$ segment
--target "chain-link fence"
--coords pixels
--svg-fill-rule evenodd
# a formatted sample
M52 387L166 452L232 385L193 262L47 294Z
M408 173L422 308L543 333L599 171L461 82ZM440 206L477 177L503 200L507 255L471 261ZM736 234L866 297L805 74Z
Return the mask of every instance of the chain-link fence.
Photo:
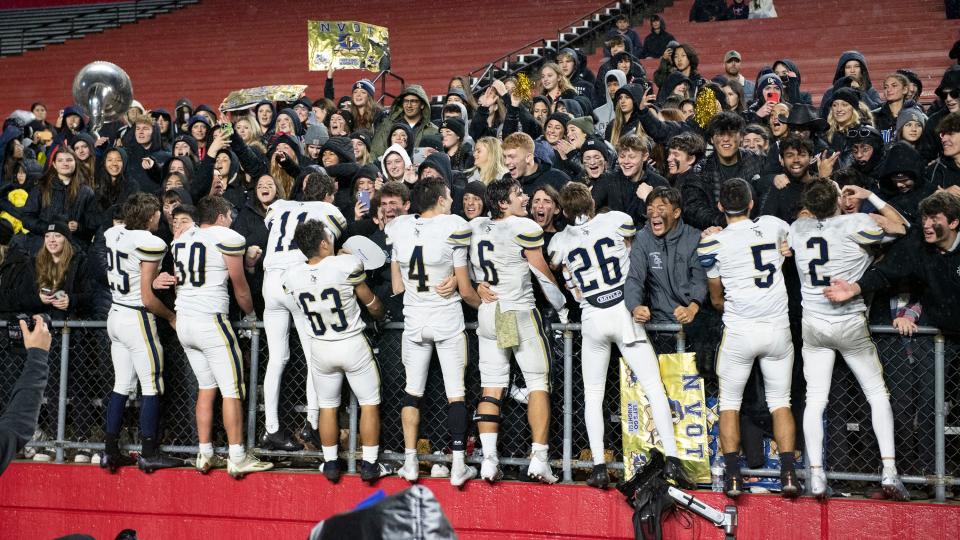
M943 338L933 329L923 329L912 337L903 337L887 326L871 328L890 393L895 421L897 464L907 483L932 485L942 497L945 485L960 483L945 474L960 470L960 417L954 405L960 392L960 373L954 368L960 360L960 342ZM114 383L109 341L104 322L57 323L50 358L51 371L37 431L29 446L57 461L71 460L77 452L94 452L102 447L105 403ZM842 490L856 490L878 482L882 462L872 428L870 407L850 369L838 357L825 418L825 465ZM581 478L591 464L587 457L589 444L584 423L579 324L554 326L549 334L552 350L550 456L567 481ZM174 333L162 327L159 337L164 348L164 392L161 437L167 451L189 453L196 452L195 405L197 382ZM384 324L370 337L381 372L381 448L387 456L397 456L404 449L400 412L405 380L401 356L402 323ZM434 360L421 404L420 450L427 462L448 460L447 404L439 364ZM264 430L263 380L270 353L258 328L241 339L248 392L247 445L255 447ZM509 476L512 465L518 478L530 451L530 434L522 392L508 392L504 399L498 447ZM279 408L280 424L297 434L305 426L307 367L297 338L291 333L291 356L282 379ZM622 460L621 445L619 370L616 353L611 359L604 402L605 447L613 453L613 468ZM4 406L23 365L23 356L2 331L0 352L6 360L0 365L0 407ZM472 327L468 332L470 354L465 373L466 403L472 412L480 397L477 339ZM340 427L351 471L355 465L357 409L346 389ZM669 353L686 350L679 326L647 326L655 351ZM138 431L139 399L129 399L120 443L134 450L139 443ZM318 464L320 452L272 453L274 459ZM218 409L215 414L214 443L219 447L226 443ZM473 460L480 459L474 426L469 449ZM515 364L511 374L512 387L526 386ZM716 381L706 380L707 398L716 397ZM750 474L776 476L777 470L747 469ZM803 424L797 419L798 436Z

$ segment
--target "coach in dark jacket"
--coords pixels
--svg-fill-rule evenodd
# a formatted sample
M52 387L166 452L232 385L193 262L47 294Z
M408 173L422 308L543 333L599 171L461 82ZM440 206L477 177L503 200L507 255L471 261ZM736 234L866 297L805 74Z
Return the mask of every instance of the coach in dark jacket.
M692 322L707 294L706 275L697 258L697 249L700 239L700 231L684 223L681 217L680 196L679 191L673 188L657 188L647 197L651 204L646 227L637 234L630 251L630 267L624 289L626 306L638 322L685 324Z

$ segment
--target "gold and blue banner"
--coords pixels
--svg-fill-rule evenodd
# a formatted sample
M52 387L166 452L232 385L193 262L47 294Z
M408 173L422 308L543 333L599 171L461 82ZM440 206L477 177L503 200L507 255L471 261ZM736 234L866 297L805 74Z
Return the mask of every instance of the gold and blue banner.
M353 21L308 21L308 65L310 71L325 71L331 69L360 69L375 72L379 71L380 61L389 49L389 33L387 28L366 23Z
M710 412L706 404L703 378L697 373L695 353L659 354L660 373L671 408L679 457L689 478L696 483L710 484L710 470L707 422ZM652 412L641 386L621 357L620 364L621 396L621 416L625 478L629 479L637 468L648 462L650 449L655 447L662 451L662 443L654 425Z

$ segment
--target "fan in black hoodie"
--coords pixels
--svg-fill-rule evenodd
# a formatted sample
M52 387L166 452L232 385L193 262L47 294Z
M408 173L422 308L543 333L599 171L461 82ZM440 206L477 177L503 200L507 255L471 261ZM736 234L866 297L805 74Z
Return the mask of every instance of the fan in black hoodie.
M799 68L791 59L779 59L772 66L774 72L781 80L784 86L784 94L783 101L792 104L796 104L800 103L813 105L812 97L810 93L801 91L802 77Z
M125 164L126 170L126 176L138 184L140 191L159 195L160 185L154 181L154 177L148 172L154 168L158 169L169 159L170 154L163 150L159 130L150 116L140 116L132 128L133 136L132 140L123 145L128 157Z
M466 185L466 177L461 173L455 172L452 168L449 157L445 154L439 152L435 152L426 157L423 163L419 165L417 172L419 179L432 176L438 176L444 179L450 189L452 200L451 214L463 215L463 197ZM411 208L411 213L420 211L422 209L415 209Z
M669 43L675 40L674 36L667 31L667 26L665 21L661 15L655 14L650 17L651 33L647 35L643 42L643 58L658 58L662 57Z
M209 152L198 165L196 182L202 185L212 185L214 170L217 170L222 178L226 179L227 185L221 196L228 200L236 209L242 208L246 201L245 183L247 183L246 176L240 169L240 163L236 154L230 148L218 148L214 156ZM209 195L209 188L207 193L203 194L200 198ZM221 162L228 159L226 163ZM214 150L213 145L210 150Z
M887 203L891 205L911 224L919 224L919 206L921 201L932 193L932 189L926 185L923 171L925 162L919 153L908 143L901 141L889 146L883 159L876 171L881 198Z
M614 109L614 120L607 124L604 135L604 139L615 145L620 138L635 131L640 121L641 105L647 87L637 84L628 84L616 91L613 99ZM620 102L621 96L625 96L633 102L633 109L625 116L620 106ZM620 119L618 133L614 133L614 128L618 123Z
M360 168L356 162L351 140L346 137L331 137L323 145L321 151L321 162L328 175L337 181L337 192L334 197L334 204L340 209L344 216L353 215L354 199L352 191L353 180ZM299 184L294 189L295 194L299 194Z
M821 116L826 117L828 112L824 105L830 102L830 98L835 91L842 87L850 85L850 80L855 79L858 84L858 89L862 95L862 101L871 109L879 107L881 100L878 92L872 85L865 57L858 51L853 50L844 52L839 58L832 87L825 92L821 100ZM846 66L848 62L855 62L859 64L859 75L848 74Z

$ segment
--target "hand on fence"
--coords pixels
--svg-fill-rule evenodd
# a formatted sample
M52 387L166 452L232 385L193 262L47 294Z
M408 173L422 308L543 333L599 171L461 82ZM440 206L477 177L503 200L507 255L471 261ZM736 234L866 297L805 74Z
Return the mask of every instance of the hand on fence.
M892 326L898 330L901 335L911 337L918 330L918 325L911 319L904 317L898 317L892 321Z
M651 313L649 307L645 306L638 306L634 308L632 315L635 322L643 324L648 322L651 318Z
M25 349L37 348L45 351L49 351L52 339L51 334L43 318L39 315L33 315L34 325L33 331L29 331L25 321L19 321L19 323L23 337Z

